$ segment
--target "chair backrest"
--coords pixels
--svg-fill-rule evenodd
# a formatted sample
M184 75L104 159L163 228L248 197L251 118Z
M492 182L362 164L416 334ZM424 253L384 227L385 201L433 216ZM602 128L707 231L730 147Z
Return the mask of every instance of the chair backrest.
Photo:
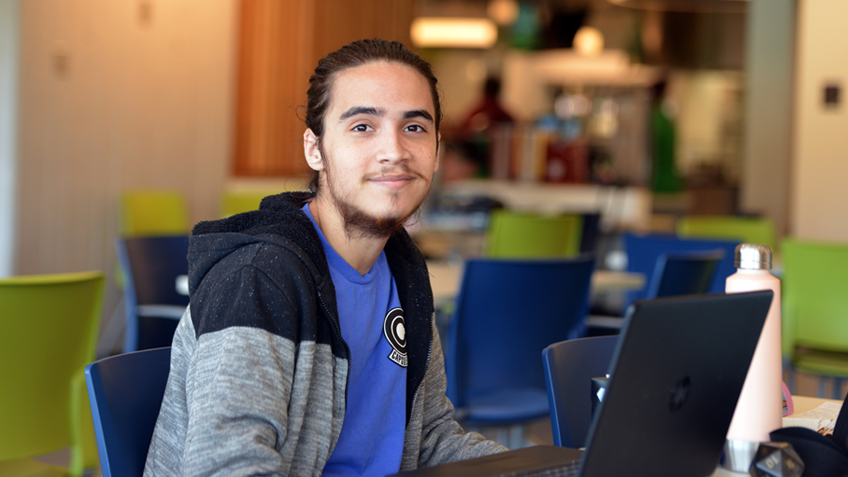
M596 253L598 249L600 234L600 228L601 214L597 212L593 213L585 213L581 214L582 221L580 245L580 253Z
M649 283L646 298L651 299L669 296L698 294L707 293L711 287L719 265L725 253L722 248L711 252L697 252L662 254L658 257L654 272Z
M103 359L89 365L84 369L100 457L103 477L133 477L142 475L148 450L169 375L171 348L167 347L122 354Z
M844 352L848 352L848 322L845 318L848 311L848 243L825 242L795 239L786 239L783 243L783 269L782 287L784 352L788 353L797 345L818 349Z
M470 260L466 263L455 312L449 324L446 352L446 368L448 383L448 396L457 407L466 406L476 398L498 390L528 388L538 389L544 396L545 380L543 371L539 366L539 355L544 347L553 342L584 335L591 277L595 260L585 257L575 259L555 259L524 261L513 260L479 259Z
M698 238L714 238L736 240L746 243L756 243L768 245L774 250L777 244L774 222L767 218L732 216L708 216L685 216L677 221L677 232L681 237Z
M724 250L724 255L718 267L714 278L708 291L712 293L724 292L726 278L736 272L734 261L735 248L741 242L735 241L699 239L684 239L671 235L661 235L657 234L641 235L626 233L624 237L624 249L627 255L627 271L641 273L646 277L651 277L656 268L658 257L665 253L696 252L710 252L719 249ZM634 300L647 298L648 287L646 289L629 292L626 298L625 308Z
M27 276L0 279L0 431L0 461L22 459L72 447L72 474L80 475L85 464L97 465L89 411L86 403L83 373L84 365L94 360L101 316L104 282L104 276L100 271L62 274Z
M607 374L619 336L601 336L561 341L544 348L542 355L551 415L552 432L555 445L574 448L584 447L592 419L591 378L603 377Z
M578 214L550 216L497 209L492 211L485 237L484 256L495 258L573 257L578 254L581 246L583 218Z
M144 313L145 308L155 304L154 312L163 309L162 305L176 307L172 313L171 318L178 318L189 301L189 297L178 293L176 287L177 276L188 274L188 236L157 236L148 237L118 238L115 243L124 286L127 327L125 333L125 352L155 347L169 346L176 326L176 320L161 319L154 313L150 319L144 318L151 313Z
M229 191L224 193L222 200L222 216L226 217L240 213L254 210L258 210L261 202L264 197L274 194L275 192L256 191L242 192Z
M121 200L120 216L121 220L120 232L125 237L141 236L184 235L190 231L191 225L188 216L188 209L184 196L179 191L157 190L134 190L123 193Z

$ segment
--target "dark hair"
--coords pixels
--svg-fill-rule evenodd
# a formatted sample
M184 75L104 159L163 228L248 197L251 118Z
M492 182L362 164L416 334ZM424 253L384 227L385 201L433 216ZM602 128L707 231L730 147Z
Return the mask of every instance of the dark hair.
M318 62L318 64L309 80L310 85L307 92L307 102L305 123L318 139L320 148L324 127L324 118L331 99L330 94L335 76L343 70L376 61L384 61L395 62L412 67L422 75L429 83L435 111L434 119L436 132L438 133L442 114L437 86L437 80L429 63L397 41L387 41L380 39L365 39L352 42L329 54ZM313 192L317 192L319 173L314 171L308 187Z

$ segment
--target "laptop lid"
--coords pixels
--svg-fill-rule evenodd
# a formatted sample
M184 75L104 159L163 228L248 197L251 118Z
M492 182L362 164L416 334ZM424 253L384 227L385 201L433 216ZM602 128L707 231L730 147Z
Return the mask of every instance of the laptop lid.
M773 296L771 291L678 297L636 302L628 310L617 348L613 356L608 387L591 427L581 465L580 477L604 477L612 475L634 475L634 469L650 469L650 475L657 477L707 476L714 472L720 457L728 428Z

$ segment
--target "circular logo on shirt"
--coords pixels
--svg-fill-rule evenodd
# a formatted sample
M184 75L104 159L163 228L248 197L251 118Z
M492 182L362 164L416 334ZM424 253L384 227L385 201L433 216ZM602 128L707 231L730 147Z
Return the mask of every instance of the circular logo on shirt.
M406 333L403 312L402 308L394 308L388 312L385 318L383 327L384 335L392 348L392 351L388 357L390 360L403 367L407 367L406 342Z

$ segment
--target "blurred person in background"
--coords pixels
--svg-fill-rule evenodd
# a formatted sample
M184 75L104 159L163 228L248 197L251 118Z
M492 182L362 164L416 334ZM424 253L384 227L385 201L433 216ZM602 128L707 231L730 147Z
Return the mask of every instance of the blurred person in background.
M661 78L651 87L652 99L652 151L653 161L652 188L654 192L663 193L671 193L678 192L681 188L676 165L676 128L674 122L673 108L666 97L667 83L666 78Z
M515 121L513 116L501 103L499 98L501 83L498 78L489 76L484 80L482 95L465 114L455 133L456 153L446 154L446 170L443 174L446 181L458 180L474 177L489 177L491 173L490 166L491 157L497 134L510 134L512 125Z

